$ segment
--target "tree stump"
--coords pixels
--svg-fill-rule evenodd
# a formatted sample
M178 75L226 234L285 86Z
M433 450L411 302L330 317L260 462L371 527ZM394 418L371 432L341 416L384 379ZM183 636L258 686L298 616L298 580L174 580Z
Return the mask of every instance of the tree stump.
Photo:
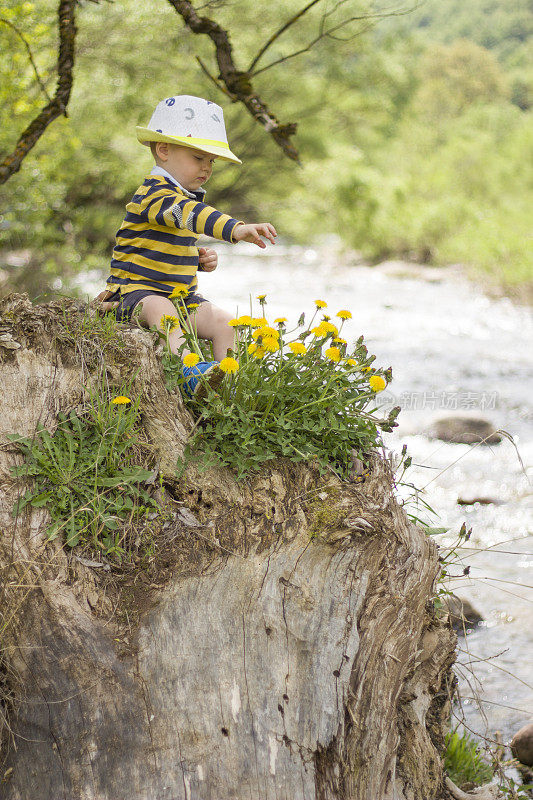
M432 800L445 797L441 753L448 715L456 635L436 616L432 602L439 566L436 545L408 519L394 497L391 467L383 453L373 455L370 474L363 483L346 482L309 466L280 460L239 484L225 469L200 473L189 467L184 477L176 478L176 459L182 452L193 423L179 396L166 390L151 334L125 327L122 331L123 348L106 347L79 323L88 313L72 300L33 307L24 296L13 295L0 303L0 346L3 406L0 424L1 523L3 736L4 758L0 796L6 800L396 800ZM47 512L36 508L14 518L11 511L23 481L11 477L10 466L21 461L5 434L32 436L39 422L53 432L58 412L78 407L98 371L118 383L137 369L133 391L141 396L142 423L165 487L154 563L145 569L120 569L46 539Z

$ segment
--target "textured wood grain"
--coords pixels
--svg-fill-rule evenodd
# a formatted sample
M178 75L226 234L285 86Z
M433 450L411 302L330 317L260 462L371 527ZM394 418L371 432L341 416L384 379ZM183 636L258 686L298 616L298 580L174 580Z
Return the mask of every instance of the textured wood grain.
M439 567L435 545L408 520L392 495L389 463L377 454L365 483L345 483L310 468L283 463L240 485L225 471L189 475L166 535L177 558L173 569L134 597L138 614L130 620L126 638L123 610L133 613L122 593L111 613L105 613L104 571L94 560L78 561L42 536L47 514L39 509L14 521L9 510L20 487L8 472L17 457L7 446L0 448L3 598L5 683L13 693L12 738L4 731L5 768L13 770L0 788L4 800L369 800L435 800L444 796L440 751L445 725L455 639L451 629L435 619L431 599ZM52 428L56 411L77 406L94 367L59 337L58 308L52 304L35 309L22 297L0 303L0 322L21 346L6 350L0 369L7 411L0 420L0 439L7 432L30 433L39 419ZM147 435L156 453L169 491L179 491L173 468L192 422L177 396L166 392L149 334L125 331L126 349L108 360L118 374L140 365L135 387L141 394ZM71 305L68 314L82 313Z

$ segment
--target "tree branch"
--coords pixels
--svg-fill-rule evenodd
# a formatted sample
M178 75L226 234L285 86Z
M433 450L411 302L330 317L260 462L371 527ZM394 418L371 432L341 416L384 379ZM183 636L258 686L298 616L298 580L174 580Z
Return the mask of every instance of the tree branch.
M188 28L195 34L205 34L211 39L215 46L215 54L219 71L218 79L225 87L234 100L242 103L248 110L254 119L261 124L287 156L299 163L298 153L289 139L296 133L297 123L281 124L267 106L253 90L248 72L239 71L235 64L228 32L215 22L205 16L199 16L189 0L167 0L183 19Z
M292 25L305 14L308 10L322 0L310 0L312 1L289 20L271 36L252 61L248 69L248 73L252 73L254 68L266 51L273 43L280 36Z
M74 61L76 31L75 20L75 12L76 0L60 0L58 10L59 47L57 69L58 78L55 95L22 133L16 145L15 150L0 163L0 184L4 183L15 173L19 170L23 160L39 139L51 122L61 114L65 114L71 91L73 79L72 73Z
M232 102L236 102L237 99L235 95L230 92L225 86L221 85L220 81L214 76L210 73L208 69L199 56L196 56L196 60L207 77L213 82L217 89L225 94L230 98Z
M48 101L52 102L44 83L40 76L29 44L27 40L20 30L10 21L0 16L0 22L14 31L23 43L27 51L29 59L35 74L38 83L42 91L45 95Z
M351 17L340 22L326 30L324 30L326 18L335 10L347 0L341 0L334 9L329 11L324 14L320 23L318 35L313 39L304 47L285 56L279 58L261 68L250 73L250 78L257 76L270 68L311 50L322 38L331 38L340 41L348 41L365 32L372 27L372 23L366 26L361 30L349 37L336 37L332 34L352 22L358 21L379 19L391 16L402 16L411 12L419 6L415 5L408 9L395 12L383 12ZM254 62L257 63L257 57Z

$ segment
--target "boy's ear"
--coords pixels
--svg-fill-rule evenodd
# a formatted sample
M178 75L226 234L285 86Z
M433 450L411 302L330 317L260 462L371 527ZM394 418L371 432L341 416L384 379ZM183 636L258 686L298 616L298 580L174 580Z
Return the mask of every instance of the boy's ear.
M163 161L167 161L169 154L169 143L165 142L155 142L155 156L159 159Z

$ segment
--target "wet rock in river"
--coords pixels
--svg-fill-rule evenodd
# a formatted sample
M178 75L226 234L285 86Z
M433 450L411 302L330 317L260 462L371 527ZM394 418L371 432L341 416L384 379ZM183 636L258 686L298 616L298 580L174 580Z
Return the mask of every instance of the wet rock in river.
M444 605L449 615L450 624L458 634L463 634L466 629L474 627L483 621L483 617L472 605L469 601L458 597L454 594L449 594L444 600Z
M523 764L529 766L533 766L533 722L531 722L519 729L513 737L510 744L511 750L515 758Z
M483 418L464 414L441 417L433 421L426 432L429 437L452 443L471 444L479 443L490 445L500 443L502 438L491 422Z
M497 505L501 505L502 501L496 498L484 496L459 496L457 500L457 505L473 505L478 502L481 505L487 505L492 504Z

